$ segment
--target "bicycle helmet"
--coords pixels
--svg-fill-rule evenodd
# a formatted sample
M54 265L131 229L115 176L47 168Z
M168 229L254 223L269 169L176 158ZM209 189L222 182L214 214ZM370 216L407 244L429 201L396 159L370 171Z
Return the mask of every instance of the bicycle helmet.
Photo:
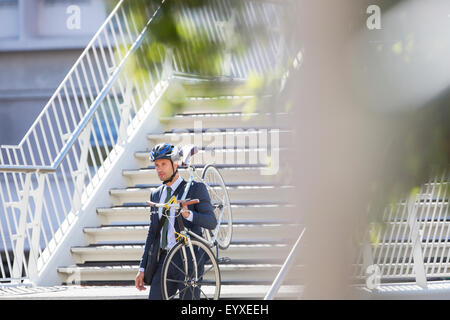
M171 159L172 149L173 151L174 146L168 143L160 143L152 148L150 156L150 161L154 162L155 160L162 159Z
M150 156L150 161L153 162L160 159L169 159L171 162L173 171L174 171L171 177L163 182L163 184L165 184L169 182L174 178L178 171L174 169L173 162L174 155L173 154L174 149L176 149L174 146L168 143L160 143L152 148Z

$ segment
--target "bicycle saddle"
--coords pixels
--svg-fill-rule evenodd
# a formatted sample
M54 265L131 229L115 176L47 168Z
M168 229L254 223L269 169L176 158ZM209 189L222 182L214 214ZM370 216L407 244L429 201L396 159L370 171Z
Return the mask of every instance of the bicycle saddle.
M198 153L198 147L192 144L187 144L189 145L186 145L181 148L178 153L182 161L182 164L180 165L184 166L188 165L190 162L191 157L197 153Z

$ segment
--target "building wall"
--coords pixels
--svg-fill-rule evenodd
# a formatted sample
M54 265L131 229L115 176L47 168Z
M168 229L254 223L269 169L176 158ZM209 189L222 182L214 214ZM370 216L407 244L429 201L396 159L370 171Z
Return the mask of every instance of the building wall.
M0 34L0 144L14 145L20 142L22 138L41 111L49 99L95 33L107 17L107 4L113 4L117 1L87 0L0 0L0 19L1 23Z
M36 51L14 52L0 52L0 144L14 145L19 143L32 124L80 54L82 49L76 50L69 50Z

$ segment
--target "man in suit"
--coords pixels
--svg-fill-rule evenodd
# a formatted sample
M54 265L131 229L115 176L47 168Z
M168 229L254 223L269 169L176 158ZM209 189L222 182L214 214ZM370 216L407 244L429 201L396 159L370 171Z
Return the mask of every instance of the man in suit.
M144 272L148 259L148 254L158 256L157 265L151 283L149 298L151 300L162 300L161 283L163 262L168 252L176 243L174 231L181 231L175 216L175 211L172 207L169 212L169 218L167 218L158 237L157 233L157 228L163 212L163 208L159 208L158 213L150 215L150 225L146 241L142 258L140 262L140 268L135 280L135 285L138 290L145 290L144 283ZM166 203L174 193L177 193L177 199L180 199L186 185L186 181L178 175L178 163L172 160L172 153L174 146L167 143L163 143L155 146L151 151L150 160L155 163L155 168L162 185L151 192L150 201L157 203ZM217 223L206 187L203 183L193 182L185 199L199 199L199 203L185 207L180 211L183 218L183 224L192 231L199 235L202 235L202 228L210 229L214 229ZM168 285L169 296L175 294L178 289L184 295L179 298L192 299L199 299L199 290L183 290L183 284L172 283ZM181 273L172 267L168 272L175 273ZM181 279L183 275L173 274L172 277ZM199 266L200 270L204 266ZM181 267L181 258L179 264Z

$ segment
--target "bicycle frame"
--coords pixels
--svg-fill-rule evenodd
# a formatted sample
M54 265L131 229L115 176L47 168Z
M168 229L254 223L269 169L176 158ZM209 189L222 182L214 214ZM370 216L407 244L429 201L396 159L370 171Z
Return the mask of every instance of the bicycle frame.
M214 243L210 244L210 242L193 232L185 228L181 214L177 214L176 219L177 217L180 230L179 236L176 241L184 241L178 239L183 238L185 243L189 249L191 254L193 265L194 275L194 281L198 281L199 277L198 276L198 269L197 258L194 251L193 246L191 242L190 236L192 236L204 244L210 249ZM188 270L188 263L187 259L183 259L185 270ZM184 245L182 248L184 258L187 257L186 252L186 248ZM185 200L187 193L186 191L181 200ZM177 203L177 199L171 199L176 206ZM192 175L189 180L191 184L193 179ZM190 185L185 189L189 189Z
M188 230L187 231L189 234L193 236L198 240L202 242L209 247L212 248L215 244L218 233L218 229L221 225L222 219L223 214L219 216L219 220L217 222L216 228L214 231L215 236L213 238L207 239L204 238ZM204 180L196 173L195 169L196 168L189 163L188 162L187 167L189 174L189 179L188 179L186 187L183 194L181 198L181 200L185 200L193 181L194 181L195 177L197 177L204 184ZM209 238L209 232L206 232L206 233Z

